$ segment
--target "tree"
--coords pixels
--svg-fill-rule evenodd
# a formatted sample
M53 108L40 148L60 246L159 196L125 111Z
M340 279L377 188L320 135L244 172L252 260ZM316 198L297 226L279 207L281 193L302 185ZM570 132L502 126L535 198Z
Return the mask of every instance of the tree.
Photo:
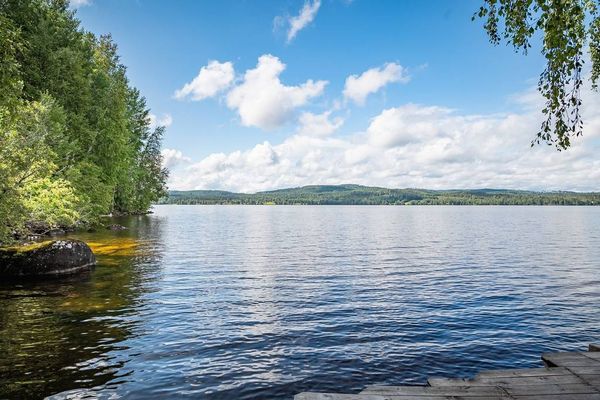
M26 222L36 222L39 226L52 227L97 223L101 215L113 212L128 213L143 213L164 194L167 171L162 168L160 148L164 127L151 131L146 103L137 89L131 87L126 75L126 67L121 64L116 45L109 36L97 36L83 30L66 0L0 0L0 243L7 242L14 236L26 232Z
M148 209L152 202L166 196L166 182L168 175L168 171L162 167L161 143L165 128L161 126L151 129L148 109L145 99L136 88L128 91L127 111L128 117L129 146L130 152L125 156L129 158L126 173L121 174L116 188L114 210L118 212L124 212L141 213Z
M546 60L546 66L539 79L538 89L545 99L546 103L543 111L545 118L536 136L532 142L532 146L544 142L550 145L555 145L558 151L568 149L571 144L571 138L582 135L583 125L580 110L582 103L580 92L583 83L582 70L585 60L586 45L589 45L589 58L591 62L591 79L593 88L597 90L597 82L600 75L600 21L598 0L484 0L484 4L473 18L479 17L485 19L484 27L492 43L497 45L504 39L517 50L526 54L531 47L531 42L538 31L543 35L542 53Z
M64 123L64 114L49 96L43 96L40 102L23 102L13 108L11 118L0 118L0 221L0 240L6 240L9 236L22 230L25 222L36 222L49 227L74 224L80 218L76 208L78 198L70 183L65 179L54 176L57 167L54 161L56 154L48 144L55 142L54 138L62 134Z

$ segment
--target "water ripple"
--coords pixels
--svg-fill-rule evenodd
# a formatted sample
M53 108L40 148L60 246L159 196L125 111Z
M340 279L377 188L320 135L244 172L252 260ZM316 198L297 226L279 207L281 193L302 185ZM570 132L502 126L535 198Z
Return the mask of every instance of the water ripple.
M89 280L0 287L0 387L0 397L143 399L181 397L216 399L288 399L302 390L355 392L370 384L424 383L428 375L468 377L485 368L536 367L542 351L580 349L600 336L597 314L600 301L600 207L342 207L159 206L154 215L120 220L130 230L79 235L82 239L101 244L111 251L99 254L99 265Z

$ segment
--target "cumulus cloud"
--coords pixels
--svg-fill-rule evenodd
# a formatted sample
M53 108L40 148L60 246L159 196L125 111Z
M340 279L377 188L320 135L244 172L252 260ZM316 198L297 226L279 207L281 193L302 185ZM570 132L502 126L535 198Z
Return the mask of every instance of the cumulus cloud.
M413 104L408 104L403 106L384 110L373 119L367 130L370 143L384 147L390 147L419 142L432 138L438 135L441 127L434 122L444 120L451 114L451 110L445 108L434 106L421 106Z
M78 8L82 6L86 6L91 4L91 0L70 0L70 2L69 3L72 8Z
M149 122L150 126L150 129L153 129L159 126L169 127L172 124L173 120L170 114L166 113L168 114L164 114L160 117L159 117L154 114L149 114L148 117Z
M529 93L524 94L515 104L522 104L521 112L501 114L468 114L438 106L406 104L384 110L373 117L361 132L334 134L329 127L318 134L310 134L301 127L313 124L326 126L332 122L330 114L304 115L304 126L301 118L299 131L279 144L261 143L248 150L211 154L198 162L188 165L182 174L173 174L170 184L173 189L221 189L248 192L313 184L329 184L352 183L398 188L411 187L438 189L465 188L504 188L546 190L600 190L600 105L600 99L586 91L584 97L585 132L568 151L558 152L552 147L542 145L532 148L528 145L539 127L540 119L539 109L523 104L537 99L528 99Z
M201 68L198 74L191 82L187 83L180 89L175 92L174 97L180 100L188 98L195 101L198 101L215 96L220 92L228 88L233 82L235 75L233 64L230 62L221 63L213 60Z
M319 9L321 5L321 0L313 0L311 1L306 1L303 6L298 15L290 17L288 19L289 28L287 34L287 43L291 42L302 29L303 29L314 20ZM280 21L279 17L276 21Z
M163 167L169 169L173 168L178 165L183 164L191 163L192 160L188 157L184 156L182 152L178 150L165 148L161 152L163 159Z
M279 76L284 70L286 66L277 57L270 55L264 55L259 58L256 68L246 71L242 82L227 93L227 104L229 108L234 109L238 112L242 125L247 126L253 126L268 130L276 128L289 121L292 117L295 109L306 104L312 98L322 94L328 81L317 81L309 80L297 86L285 86L280 80Z
M326 136L331 134L337 130L343 125L344 121L341 117L330 118L332 111L328 111L318 114L307 112L302 113L299 118L299 123L298 134L305 135Z
M356 104L363 105L368 95L375 93L385 86L390 83L399 82L404 83L408 82L410 78L405 68L396 63L388 63L378 68L372 68L359 75L351 75L346 80L343 93L345 98L354 101Z

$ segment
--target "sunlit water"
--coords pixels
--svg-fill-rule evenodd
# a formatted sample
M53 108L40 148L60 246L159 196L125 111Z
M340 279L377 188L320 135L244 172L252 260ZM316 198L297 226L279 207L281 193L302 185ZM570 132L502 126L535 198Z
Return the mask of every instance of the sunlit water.
M76 235L92 244L100 262L90 277L59 283L0 286L0 398L80 398L84 397L148 399L170 397L233 399L289 398L303 390L355 392L370 384L425 383L427 375L471 376L481 369L538 366L540 353L551 349L578 350L600 338L600 207L576 207L230 206L158 206L154 215L118 220L131 228L123 232L106 231Z

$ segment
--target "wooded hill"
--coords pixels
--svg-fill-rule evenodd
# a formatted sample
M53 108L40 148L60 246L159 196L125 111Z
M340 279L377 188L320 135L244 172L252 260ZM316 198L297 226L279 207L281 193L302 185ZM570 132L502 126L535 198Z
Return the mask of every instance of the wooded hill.
M600 205L600 193L556 192L540 192L496 189L456 190L391 189L356 185L313 185L302 187L261 192L250 194L211 190L171 191L158 204L267 204L342 205Z

